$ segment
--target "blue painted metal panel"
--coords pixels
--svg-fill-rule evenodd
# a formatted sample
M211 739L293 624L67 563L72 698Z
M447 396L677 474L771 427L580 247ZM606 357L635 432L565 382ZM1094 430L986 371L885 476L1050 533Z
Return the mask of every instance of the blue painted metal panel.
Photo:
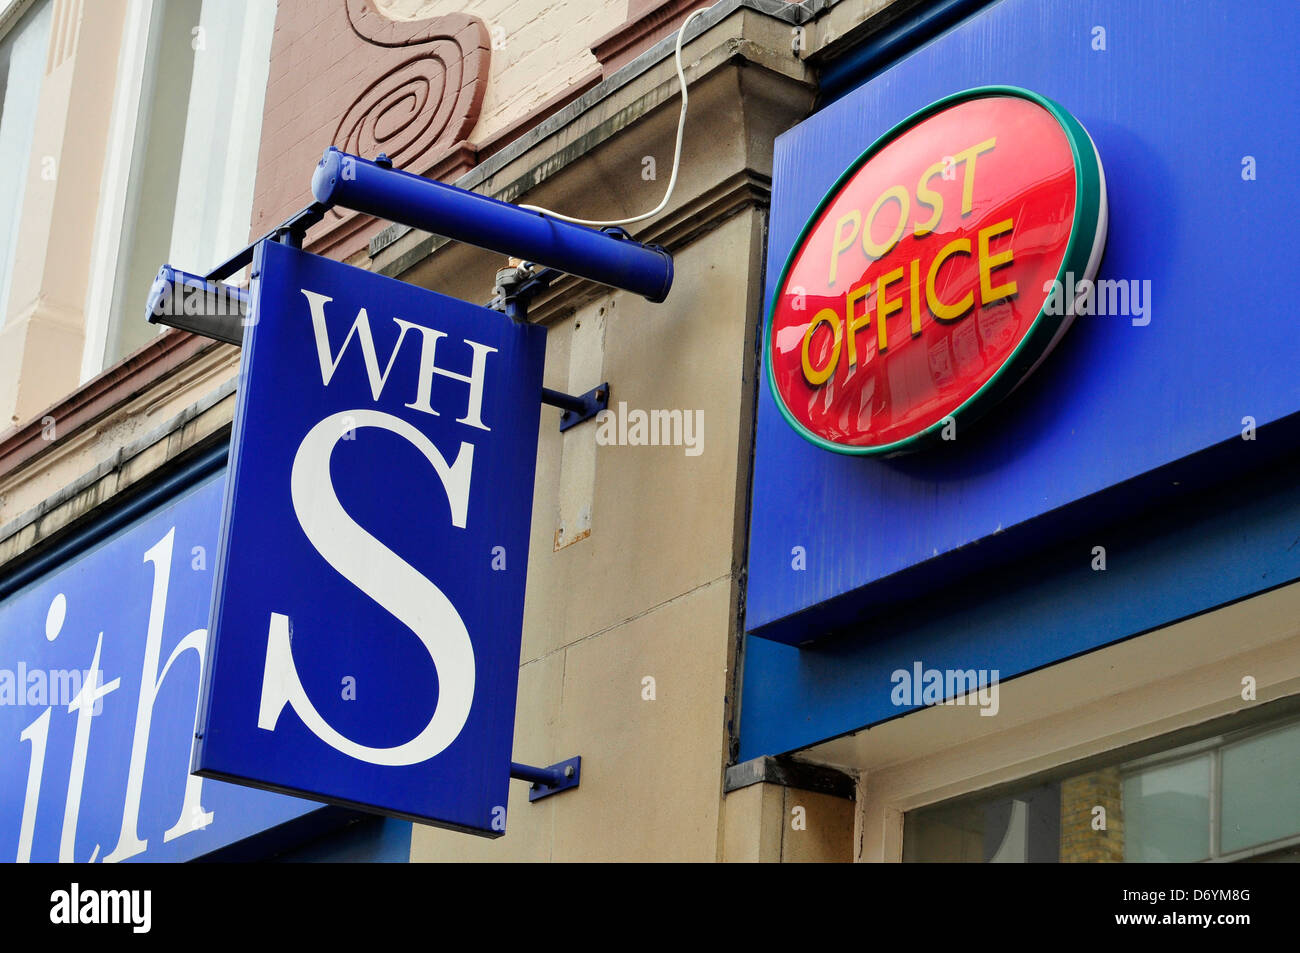
M1163 495L1177 502L1142 521L1116 525L1099 523L1086 533L1026 560L984 573L872 619L865 630L802 649L751 636L745 647L740 759L783 753L918 710L893 704L891 674L921 662L925 669L996 670L1001 681L1300 579L1300 490L1294 479L1300 460L1293 457L1253 479L1232 481L1198 496L1167 484ZM1107 570L1092 570L1092 546L1106 546ZM1278 437L1296 445L1300 430L1293 422Z
M413 827L411 823L391 818L369 816L357 820L353 823L322 838L291 849L272 858L276 863L409 863Z
M80 550L65 546L55 562L47 561L3 582L6 592L0 604L0 736L6 768L0 780L0 860L189 860L321 808L313 803L214 781L195 782L197 813L187 810L186 788L224 485L220 472L184 489L185 474L162 482L149 510L130 509L135 521L122 523L122 512L76 535ZM102 695L97 703L68 710L82 691ZM98 646L98 688L89 684ZM224 455L215 452L204 468Z
M1294 544L1300 494L1288 483L1296 462L1277 459L1300 435L1300 388L1290 372L1299 350L1284 308L1295 273L1272 246L1282 242L1280 224L1300 210L1300 184L1281 170L1300 139L1294 119L1300 99L1287 49L1300 23L1300 8L1283 3L1172 5L1149 2L1098 2L1058 8L1001 0L778 141L767 293L807 214L860 147L901 116L955 89L996 81L1032 87L1065 103L1092 133L1106 167L1111 198L1110 242L1100 277L1152 280L1152 323L1137 327L1124 318L1081 318L1047 366L965 442L929 455L891 461L857 460L817 451L789 431L765 391L759 403L747 627L788 638L845 626L840 637L801 649L752 636L746 642L740 758L788 751L916 710L893 704L891 674L921 661L926 668L997 669L1003 680L1300 578L1300 548ZM1176 504L1120 531L1114 522L1173 498ZM1267 426L1252 444L1237 439L1246 415ZM1091 547L1105 539L1109 571L1091 571ZM1278 173L1243 180L1242 158ZM793 546L806 547L807 571L792 568ZM1093 50L1094 27L1104 27L1106 50ZM1271 462L1274 475L1247 477Z
M213 614L213 641L195 765L203 774L492 836L504 831L546 330L426 290L273 243L262 243L254 262L253 317L245 342Z
M1295 83L1294 38L1300 30L1300 6L1290 2L1170 4L1159 0L1110 0L1050 6L1029 0L1001 0L980 11L778 139L768 261L768 294L805 219L845 167L883 131L930 102L962 88L1000 83L1024 86L1057 100L1078 117L1094 138L1105 168L1110 202L1110 239L1098 278L1150 282L1149 324L1121 316L1080 318L1036 376L972 431L931 452L888 460L846 458L816 449L790 430L764 387L758 411L747 610L748 631L797 643L943 583L954 575L1045 543L1114 505L1113 488L1238 436L1247 415L1262 425L1300 410L1297 334L1287 309L1295 279L1281 226L1300 215L1300 180L1290 173L1291 158L1300 148L1300 84ZM1243 180L1244 156L1253 156L1258 178ZM792 568L796 545L806 552L806 570Z
M876 71L889 65L897 58L956 24L991 0L931 0L919 5L833 62L827 64L819 76L819 96L823 103L829 103L843 96Z

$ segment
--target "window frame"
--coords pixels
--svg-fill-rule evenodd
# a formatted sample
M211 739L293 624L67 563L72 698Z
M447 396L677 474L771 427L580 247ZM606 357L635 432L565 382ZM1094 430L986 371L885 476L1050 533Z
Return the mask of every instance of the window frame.
M139 210L146 200L140 193L141 170L150 156L150 111L158 81L159 47L166 24L167 0L127 0L100 192L101 199L94 226L84 311L84 339L78 382L83 385L127 357L127 353L115 354L122 322L137 313L143 321L145 300L127 301L122 298L133 264L130 251L137 235ZM240 116L256 115L256 127L248 131L258 149L254 150L250 175L256 176L277 9L274 0L254 0L268 6L269 18L264 31L240 32L241 43L250 43L254 34L266 44L266 75L260 84L244 77L257 74L241 71L230 90L229 113ZM247 218L227 229L244 243L251 227L255 195L253 183L249 183ZM194 104L192 91L181 132L182 154L176 159L183 170L186 129ZM206 21L201 12L211 0L199 0L200 19L194 25L201 28ZM171 235L175 241L177 211L173 205ZM217 253L223 255L238 250L234 247ZM213 261L197 266L204 268L217 264ZM185 267L194 267L194 263L178 263Z
M108 368L107 351L113 322L115 294L120 274L120 255L128 237L128 201L142 110L145 102L150 40L162 13L162 0L128 0L119 55L116 86L114 93L100 194L100 205L93 234L85 310L85 333L79 381L82 385Z
M1148 753L1117 759L1103 755L1060 764L1049 770L952 798L923 805L902 812L904 839L909 817L937 809L967 804L978 804L1019 794L1046 784L1058 783L1080 773L1110 767L1119 768L1121 784L1131 776L1155 768L1166 767L1210 755L1208 856L1192 863L1233 863L1300 846L1300 832L1225 853L1221 845L1222 753L1230 747L1275 733L1300 727L1300 712L1293 710L1272 714L1254 723L1228 731L1220 730L1213 734L1167 748L1149 749L1161 743L1159 736L1138 745ZM1174 737L1186 732L1174 732Z

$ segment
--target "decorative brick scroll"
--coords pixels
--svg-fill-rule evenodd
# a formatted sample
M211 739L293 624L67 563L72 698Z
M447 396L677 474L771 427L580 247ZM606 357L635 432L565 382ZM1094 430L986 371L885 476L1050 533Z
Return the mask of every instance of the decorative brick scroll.
M414 21L394 21L382 15L371 0L335 0L331 4L303 0L280 0L266 97L252 229L255 238L310 202L310 172L328 145L371 158L385 152L399 168L443 180L453 180L476 164L475 149L467 140L478 119L488 76L490 45L487 29L480 19L461 13ZM376 225L373 218L345 211L334 213L309 233L308 250L344 259L361 249Z

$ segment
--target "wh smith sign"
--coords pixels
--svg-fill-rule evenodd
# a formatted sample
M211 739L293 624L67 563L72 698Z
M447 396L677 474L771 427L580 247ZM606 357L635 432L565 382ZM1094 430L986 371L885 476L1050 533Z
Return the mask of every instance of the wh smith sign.
M545 342L544 328L510 323L501 314L267 241L255 261L250 326L245 340L212 620L212 640L194 764L195 773L496 837L504 832Z
M1089 289L1101 258L1107 223L1105 187L1097 152L1084 128L1060 106L1025 89L985 86L942 99L892 128L857 159L820 203L788 257L769 316L766 364L769 382L784 417L802 436L819 446L849 454L893 454L939 438L956 439L956 431L1012 391L1042 360L1070 325L1076 310L1074 288Z
M315 809L311 803L189 776L195 712L208 638L207 626L223 483L217 476L168 501L165 505L0 602L0 746L5 770L0 775L0 861L180 861L202 855Z

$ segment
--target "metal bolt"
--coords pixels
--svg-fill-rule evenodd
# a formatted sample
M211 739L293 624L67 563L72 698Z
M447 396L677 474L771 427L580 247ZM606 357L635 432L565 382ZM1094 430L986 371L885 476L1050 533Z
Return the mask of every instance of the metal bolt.
M564 770L564 776L567 778L571 778L575 775L575 770L573 765L567 765Z

